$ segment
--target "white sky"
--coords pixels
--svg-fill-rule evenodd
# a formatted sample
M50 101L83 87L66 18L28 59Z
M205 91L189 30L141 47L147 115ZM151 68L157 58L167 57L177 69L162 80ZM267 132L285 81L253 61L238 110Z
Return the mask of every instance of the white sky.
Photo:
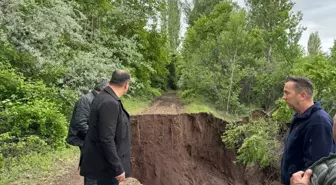
M302 27L303 26L307 28L303 33L301 39L299 43L306 48L309 36L313 32L318 31L321 39L322 50L326 52L333 46L334 39L336 39L336 33L334 30L336 27L336 15L332 12L336 12L336 0L292 0L296 3L292 11L301 11L303 14L303 19L301 22ZM245 6L244 0L236 0L240 6Z

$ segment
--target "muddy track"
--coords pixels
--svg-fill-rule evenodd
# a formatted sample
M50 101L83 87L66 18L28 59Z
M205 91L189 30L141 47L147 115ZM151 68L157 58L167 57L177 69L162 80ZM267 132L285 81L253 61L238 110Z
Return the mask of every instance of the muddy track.
M182 103L176 95L175 93L168 93L164 95L160 97L159 97L154 101L153 102L151 106L141 113L139 113L143 115L148 114L179 114L184 112L184 107Z

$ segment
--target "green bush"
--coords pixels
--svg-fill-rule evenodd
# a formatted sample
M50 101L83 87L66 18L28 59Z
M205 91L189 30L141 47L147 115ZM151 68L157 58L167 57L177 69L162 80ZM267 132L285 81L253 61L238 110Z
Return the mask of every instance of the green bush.
M157 97L161 95L161 93L160 89L149 87L150 88L146 89L147 93L145 94L148 96L144 96L150 98Z
M22 86L24 84L23 79L23 77L17 74L16 74L14 69L2 69L2 66L0 66L0 92L1 90L0 96L0 100L1 100L15 96L16 97L19 92L18 89L18 87Z
M194 100L198 100L201 99L201 95L198 95L196 91L197 90L192 89L189 89L181 91L178 93L178 95L182 100L185 104L187 104L195 102Z
M4 111L0 112L0 121L1 119L0 132L8 135L5 138L3 135L3 140L7 138L7 141L1 144L10 143L14 143L18 144L22 141L31 142L37 142L36 137L44 141L48 144L56 147L64 145L64 138L66 134L67 122L65 116L59 111L60 107L54 103L47 100L41 99L42 100L37 99L32 101L24 103L18 102L11 102L11 101L3 103L2 108Z
M281 147L280 143L277 139L277 136L279 129L278 123L271 120L267 121L263 120L259 120L257 121L253 121L246 124L241 125L229 124L226 132L223 134L222 139L226 146L232 149L236 149L238 154L237 160L245 165L254 164L259 164L263 168L271 166L278 166L278 162L280 159L281 151Z
M32 153L36 152L40 153L46 150L43 150L47 147L47 143L41 139L37 136L31 135L33 136L28 136L20 138L15 136L13 136L8 133L5 133L0 135L0 150L2 154L2 156L0 156L0 160L1 162L1 157L3 162L5 161L5 157L7 159L13 157L21 156ZM1 165L1 163L0 161L0 169L5 164Z

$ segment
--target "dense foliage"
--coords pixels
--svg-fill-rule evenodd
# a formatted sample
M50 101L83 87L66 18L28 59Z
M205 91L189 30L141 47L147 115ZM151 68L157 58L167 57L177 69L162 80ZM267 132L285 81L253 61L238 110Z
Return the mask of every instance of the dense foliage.
M188 22L190 26L187 31L181 52L182 58L177 66L179 78L178 83L183 98L189 100L186 102L199 101L209 104L220 110L233 114L247 114L251 108L262 108L272 117L266 120L252 121L246 124L231 124L222 138L224 143L232 148L236 148L238 153L238 160L246 164L258 164L262 167L279 167L283 140L279 136L285 132L294 112L281 99L283 92L283 86L287 75L302 76L310 78L314 84L315 91L314 100L321 102L326 111L333 115L336 111L335 101L336 97L333 93L336 89L335 82L335 44L328 54L321 51L321 41L317 32L312 33L306 47L302 46L298 43L305 28L300 25L303 13L293 11L294 2L290 0L245 0L245 7L241 8L234 1L194 0L194 9L190 9L190 5L186 5Z
M271 118L252 122L246 125L232 124L222 138L225 143L238 151L238 159L245 164L258 163L263 167L274 166L279 163L279 156L273 153L282 149L277 135L285 128L293 113L281 99L284 82L287 75L306 76L313 81L315 89L314 101L321 101L324 108L332 115L336 112L335 92L336 56L336 42L329 52L323 52L318 32L312 33L307 44L307 51L298 43L304 29L300 24L302 13L293 11L294 3L290 0L245 0L246 7L242 8L230 0L133 0L85 0L1 0L0 5L0 167L9 168L9 159L35 152L41 152L45 148L64 148L68 122L74 103L79 96L89 91L97 80L109 78L114 69L121 68L129 70L132 74L132 82L130 96L155 96L166 90L178 89L185 102L207 103L218 110L233 114L245 114L252 108L261 108L270 113ZM185 14L189 26L186 33L181 40L181 22Z
M111 1L105 0L93 1L71 0L73 1L57 0L30 1L22 0L2 0L0 4L0 167L10 168L10 158L15 158L36 152L43 152L50 148L55 149L64 147L67 128L74 103L78 97L92 89L96 81L103 79L109 79L113 70L120 68L130 71L132 75L132 82L130 96L156 96L173 85L170 81L172 76L167 66L171 64L171 58L176 50L178 43L178 32L174 27L179 16L178 3L166 5L166 1L153 0L147 1L127 1L121 0ZM157 29L163 21L156 19L158 15L165 13L173 17L165 29ZM149 24L149 19L154 20Z

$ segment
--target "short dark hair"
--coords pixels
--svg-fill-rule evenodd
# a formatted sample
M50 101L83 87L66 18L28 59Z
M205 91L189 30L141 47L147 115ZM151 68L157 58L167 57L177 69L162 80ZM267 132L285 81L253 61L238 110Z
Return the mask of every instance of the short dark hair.
M286 80L286 82L294 82L295 84L295 91L297 92L304 91L311 97L313 97L313 84L308 78L304 77L298 77L288 76Z
M131 76L129 72L128 72L124 70L119 69L115 70L112 74L112 76L110 82L112 85L123 86L126 82L130 81Z
M103 90L107 87L109 83L107 79L101 79L103 80L98 80L95 84L94 90L98 91L102 91Z

